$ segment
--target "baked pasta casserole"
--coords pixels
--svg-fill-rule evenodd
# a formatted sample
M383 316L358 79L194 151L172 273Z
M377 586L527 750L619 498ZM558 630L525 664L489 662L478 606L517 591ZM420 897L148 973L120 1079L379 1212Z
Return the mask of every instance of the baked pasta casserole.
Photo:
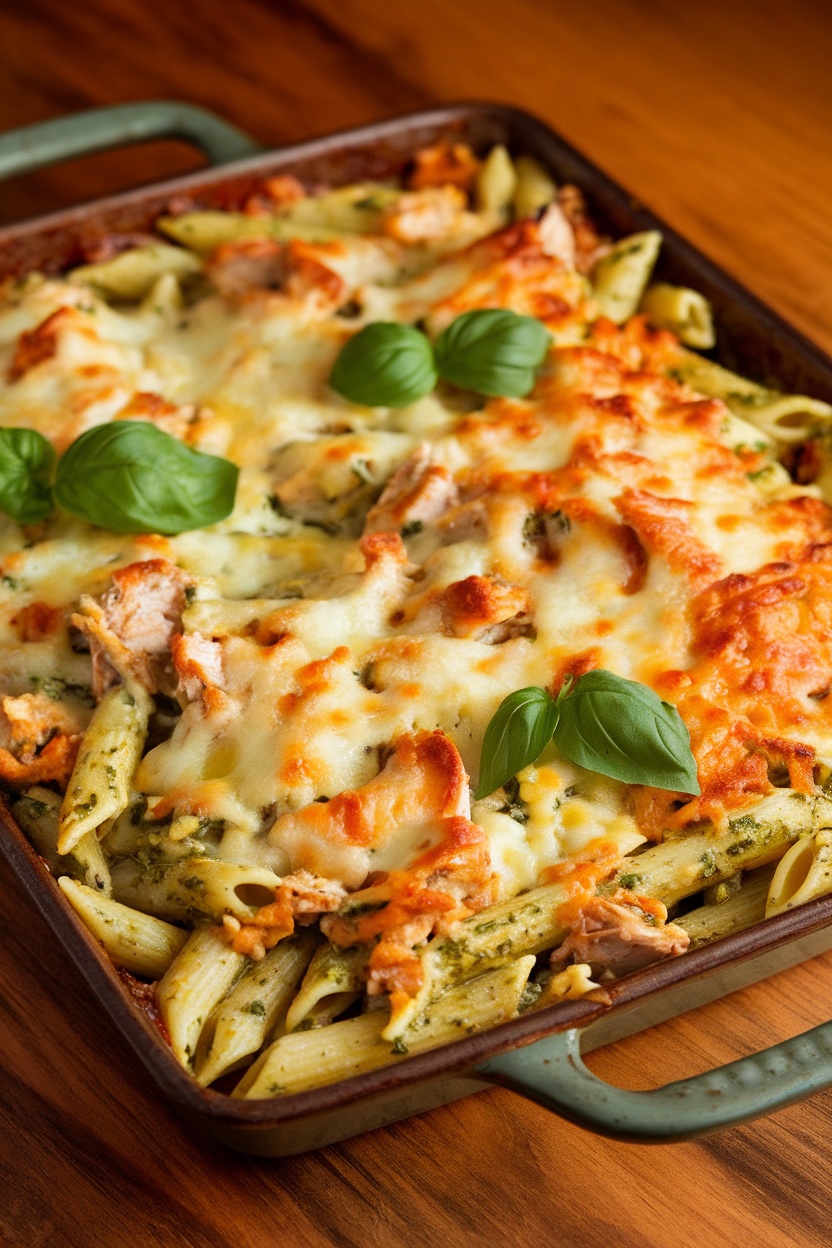
M716 340L708 304L697 292L651 280L662 238L653 230L614 241L598 231L576 186L558 185L535 159L448 142L417 152L402 185L305 186L286 174L269 180L234 213L176 204L150 237L109 236L71 273L6 281L0 307L0 774L13 812L74 907L197 1080L244 1097L271 1097L347 1077L599 985L832 889L832 525L827 404L729 373L708 355Z

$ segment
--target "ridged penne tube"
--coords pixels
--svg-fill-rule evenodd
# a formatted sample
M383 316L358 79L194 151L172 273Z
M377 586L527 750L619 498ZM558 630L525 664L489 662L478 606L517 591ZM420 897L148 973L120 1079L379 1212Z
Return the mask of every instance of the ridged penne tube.
M535 158L521 154L514 163L516 172L516 184L513 200L515 219L521 219L535 216L553 201L557 192L557 187L548 171Z
M227 993L247 962L245 955L235 953L217 928L205 927L193 932L156 987L157 1002L171 1039L171 1047L180 1061L191 1069L201 1030L212 1011Z
M170 274L180 279L197 274L201 271L201 264L197 256L182 248L163 243L155 243L142 247L129 249L109 260L77 267L69 276L73 281L93 286L107 297L126 301L142 299L162 275Z
M165 272L158 278L144 296L141 304L140 311L146 313L153 313L158 316L178 313L183 305L183 297L180 283L175 273Z
M717 904L701 906L673 920L688 933L693 948L737 931L742 931L765 918L765 907L774 867L770 865L755 872L743 882L740 888L726 900Z
M797 395L787 395L768 390L764 396L735 397L725 400L738 414L769 436L782 442L798 442L804 440L832 421L832 406L820 400Z
M270 218L236 213L206 210L186 213L175 217L161 217L156 222L156 229L183 245L201 254L210 253L223 243L271 237Z
M636 893L658 898L669 906L709 885L734 875L737 871L760 866L780 858L788 847L799 838L832 825L832 800L822 795L811 795L782 788L765 798L751 811L730 821L725 833L699 833L668 840L626 860L610 888L623 885Z
M322 194L299 199L279 211L274 219L277 230L301 227L320 227L350 234L374 233L380 231L384 209L395 203L401 196L402 191L382 183L369 181L334 189Z
M11 812L38 852L47 861L50 871L54 872L61 860L57 850L61 797L52 790L39 786L25 790L11 806Z
M156 980L163 976L188 939L189 933L168 923L125 906L66 876L61 876L58 883L71 905L93 935L99 940L114 963L132 973Z
M660 250L662 239L660 232L654 230L635 234L621 240L603 257L594 266L591 276L596 306L599 314L607 317L618 325L635 313L648 282Z
M775 445L773 440L756 427L728 408L724 414L721 426L721 440L728 446L735 450L740 450L749 448L760 451L768 450L774 453Z
M674 361L672 371L682 380L709 397L721 398L733 413L770 438L782 442L801 441L832 420L832 406L820 400L794 395L782 394L750 380L692 352L685 351Z
M832 830L826 828L813 837L803 837L790 848L779 862L770 886L765 909L766 918L832 892Z
M520 958L448 992L431 1004L430 1010L392 1043L386 1036L387 1011L376 1011L318 1029L288 1034L275 1041L244 1077L233 1095L253 1099L301 1091L384 1066L402 1055L417 1053L514 1017L534 961L532 956Z
M656 283L648 288L642 298L639 311L645 312L654 326L673 331L686 346L701 349L710 349L715 345L716 339L710 303L701 293L692 289L663 283Z
M765 387L691 351L681 351L672 361L672 374L709 397L721 398L732 408L732 400L766 396L771 392Z
M502 221L508 221L518 182L518 174L509 152L503 144L493 146L477 172L475 184L475 200L478 211Z
M384 1033L386 1039L393 1038L412 1023L434 998L446 991L453 983L466 980L521 954L535 955L560 942L566 934L566 927L558 918L558 912L570 894L567 884L558 882L533 889L526 893L491 906L459 924L452 936L434 937L422 951L423 985L421 991L391 1017Z
M285 1020L286 1012L316 944L317 936L313 930L300 928L293 936L282 941L260 961L249 965L230 993L216 1008L203 1029L197 1048L195 1074L198 1081L205 1087L259 1050L263 1044Z
M185 859L148 870L132 859L123 860L113 869L113 888L116 898L125 903L169 919L191 921L195 918L221 919L223 914L231 914L242 921L250 919L258 907L273 901L280 878L266 868L243 865L206 857Z
M239 213L227 213L216 211L199 211L175 217L162 217L156 223L156 228L183 245L203 255L209 254L222 244L256 239L273 238L279 241L288 241L294 238L315 242L327 242L342 238L343 231L321 223L294 220L273 216L257 217Z
M129 687L123 685L112 688L103 695L93 714L83 740L83 745L70 778L62 805L58 845L59 853L66 854L75 848L84 835L120 813L127 805L132 781L145 739L152 702L149 695L141 686L134 684Z
M286 1019L286 1031L291 1032L297 1029L317 1006L332 996L340 997L360 991L365 980L369 951L365 945L342 949L327 941L315 951L298 992L288 1011Z
M24 792L11 807L12 814L46 862L54 876L69 875L103 895L110 896L112 891L110 872L96 832L92 831L85 834L70 853L61 856L57 849L61 798L52 790L37 786Z

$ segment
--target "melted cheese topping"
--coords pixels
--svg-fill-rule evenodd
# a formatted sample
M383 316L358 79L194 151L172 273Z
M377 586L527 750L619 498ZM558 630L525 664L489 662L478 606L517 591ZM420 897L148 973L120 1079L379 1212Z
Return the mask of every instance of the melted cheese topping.
M673 376L678 341L636 316L620 328L595 316L588 280L574 268L575 247L550 247L543 226L528 220L481 238L489 224L464 210L464 197L426 188L389 205L379 232L322 243L226 243L205 263L206 291L188 303L169 297L116 308L76 281L35 277L7 289L0 317L0 421L41 431L62 451L82 431L107 420L140 419L241 466L234 514L215 528L170 538L117 536L61 516L24 531L7 519L0 521L0 690L4 715L0 773L10 784L65 782L98 689L84 630L104 645L119 625L83 602L107 597L115 571L135 564L138 590L165 566L180 568L188 604L157 640L154 692L177 695L181 714L143 758L133 785L160 859L181 857L182 830L214 829L197 851L287 872L307 871L357 890L384 873L400 903L405 872L411 911L439 877L450 902L424 901L426 915L463 913L536 884L548 869L601 838L627 852L643 838L749 807L770 791L777 767L787 771L793 788L811 789L815 762L832 763L831 511L811 487L795 486L773 458L775 447ZM558 689L564 677L598 667L647 683L676 705L690 727L703 796L680 807L673 794L629 788L567 764L552 747L519 777L519 790L469 805L485 727L504 696L528 684ZM464 310L498 306L541 318L553 336L548 360L528 398L485 400L443 387L406 409L361 408L332 393L326 382L338 350L364 323L379 319L421 320L433 335Z

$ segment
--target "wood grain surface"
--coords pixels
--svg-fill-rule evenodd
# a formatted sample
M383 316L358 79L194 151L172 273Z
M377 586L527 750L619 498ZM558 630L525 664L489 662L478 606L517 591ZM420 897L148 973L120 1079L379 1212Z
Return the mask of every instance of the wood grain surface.
M0 1L0 130L95 105L153 97L183 98L215 109L268 144L278 144L419 107L466 97L519 104L537 113L827 349L832 349L832 98L832 11L826 0L699 0L595 0L591 7L545 0L234 0L155 5L146 0ZM306 1157L270 1162L236 1157L179 1122L151 1087L4 867L0 870L0 1242L18 1248L319 1248L324 1245L388 1246L555 1245L571 1248L650 1248L661 1245L816 1246L832 1241L829 1187L832 1093L704 1142L651 1148L611 1143L574 1129L520 1098L496 1090ZM825 1020L832 997L832 954L592 1056L589 1064L607 1079L632 1087L654 1086L742 1055ZM194 166L198 158L178 144L158 145L75 162L0 187L0 220L10 221Z

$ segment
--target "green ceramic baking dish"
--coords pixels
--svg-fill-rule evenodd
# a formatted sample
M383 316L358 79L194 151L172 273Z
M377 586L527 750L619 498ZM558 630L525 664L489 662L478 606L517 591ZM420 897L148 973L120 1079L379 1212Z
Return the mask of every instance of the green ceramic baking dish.
M0 846L11 867L164 1096L227 1145L247 1153L276 1156L303 1152L415 1114L499 1083L592 1130L623 1139L656 1142L691 1138L773 1111L832 1084L832 1023L720 1069L649 1092L627 1092L606 1085L585 1068L580 1055L832 949L832 897L826 897L618 981L581 999L529 1013L489 1030L340 1083L272 1100L242 1101L198 1086L175 1060L155 1026L136 1006L114 968L72 911L38 855L2 805ZM210 113L179 102L147 102L96 110L0 136L0 179L105 148L157 138L184 138L202 149L213 168L0 230L0 278L37 268L53 273L78 262L104 234L146 231L169 204L234 208L264 177L290 170L304 181L337 183L400 175L414 150L442 138L461 139L482 151L497 142L539 158L558 179L580 185L599 224L615 235L659 227L665 238L660 277L697 288L711 301L720 330L719 362L752 377L832 401L832 361L623 191L536 118L502 105L461 103L270 151Z

